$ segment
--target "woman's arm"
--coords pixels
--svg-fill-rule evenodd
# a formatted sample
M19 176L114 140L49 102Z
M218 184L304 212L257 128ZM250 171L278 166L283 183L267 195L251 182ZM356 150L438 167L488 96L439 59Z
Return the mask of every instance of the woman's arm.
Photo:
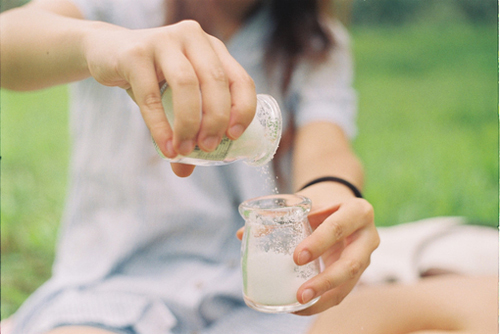
M350 144L340 127L332 123L326 122L313 122L298 129L294 145L294 160L293 164L294 172L294 188L298 189L303 186L308 182L320 176L335 176L343 178L357 186L361 190L364 178L362 165L350 148Z
M236 140L252 120L256 105L256 95L253 80L231 56L221 41L205 33L196 21L184 21L173 25L150 29L132 30L102 22L82 20L82 15L74 4L66 0L39 0L19 8L1 14L1 67L2 87L17 90L32 90L82 79L91 76L100 83L107 86L115 86L130 90L152 135L165 156L172 158L178 154L188 155L196 145L207 152L214 151L224 135ZM167 80L172 90L175 121L172 129L167 121L161 102L159 82ZM193 169L175 168L177 175L188 176Z
M1 87L9 89L23 91L39 89L55 85L83 79L90 75L83 52L83 41L85 33L92 29L94 24L81 20L82 16L78 9L70 3L65 1L55 1L51 3L33 1L25 6L4 12L0 15L1 75Z
M327 181L312 185L298 192L305 196L311 198L313 206L309 218L314 233L300 244L295 250L294 259L300 266L322 256L326 269L320 274L302 285L297 294L297 299L304 304L311 299L321 295L320 301L311 307L298 313L303 315L317 313L337 304L352 290L364 270L368 266L371 253L378 246L379 238L374 223L373 208L366 200L356 197L351 189L340 183ZM363 181L363 174L361 164L350 148L349 142L340 127L328 122L313 122L299 129L295 140L293 164L294 168L294 184L297 189L313 179L325 176L335 176L346 180L361 189Z

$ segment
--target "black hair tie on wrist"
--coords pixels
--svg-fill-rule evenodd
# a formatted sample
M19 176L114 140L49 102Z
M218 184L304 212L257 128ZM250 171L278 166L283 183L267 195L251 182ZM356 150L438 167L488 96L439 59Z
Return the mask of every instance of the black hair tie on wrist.
M329 176L325 176L327 177L321 177L313 180L308 183L302 187L299 191L303 190L308 187L315 184L328 181L340 183L346 186L353 192L355 196L359 198L363 198L362 194L361 193L358 188L351 183L341 178Z

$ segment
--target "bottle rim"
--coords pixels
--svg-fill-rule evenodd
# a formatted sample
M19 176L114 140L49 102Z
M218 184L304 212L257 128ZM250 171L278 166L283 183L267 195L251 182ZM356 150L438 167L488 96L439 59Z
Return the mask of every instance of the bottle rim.
M267 128L269 128L269 132L266 135L268 142L269 148L264 155L259 155L253 158L246 161L248 165L257 167L262 166L268 163L274 156L279 146L282 134L282 118L281 111L279 105L275 99L271 95L265 94L258 94L257 97L258 103L266 105L270 117L267 120Z

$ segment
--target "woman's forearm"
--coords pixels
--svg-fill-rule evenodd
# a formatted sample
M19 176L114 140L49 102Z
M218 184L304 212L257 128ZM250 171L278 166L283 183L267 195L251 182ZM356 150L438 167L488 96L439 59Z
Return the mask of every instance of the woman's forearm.
M66 17L41 8L36 3L5 12L0 16L1 74L1 86L8 89L24 91L37 89L82 79L90 75L83 52L83 41L85 32L92 28L96 23L71 17ZM78 15L78 11L74 7L72 14Z
M305 126L298 131L294 149L294 187L296 190L316 178L324 176L333 176L343 178L352 183L356 186L361 189L363 185L363 181L364 177L362 165L356 156L351 150L349 142L339 127L333 124L325 122L316 122Z

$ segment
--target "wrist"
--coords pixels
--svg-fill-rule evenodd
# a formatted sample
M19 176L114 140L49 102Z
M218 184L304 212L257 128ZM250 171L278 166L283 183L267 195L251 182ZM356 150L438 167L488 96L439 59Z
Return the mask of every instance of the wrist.
M329 176L323 176L325 177L320 177L312 180L307 183L298 190L301 191L313 186L325 183L336 184L338 187L339 185L348 190L356 197L363 198L362 194L358 187L353 184L345 179L339 177Z
M81 46L79 51L80 57L80 65L87 75L92 75L98 82L111 86L115 86L120 83L114 82L116 73L106 73L111 68L115 70L118 68L117 57L122 51L120 49L120 43L125 37L122 33L128 29L104 22L98 21L82 21L81 42ZM107 79L110 74L112 78ZM113 53L108 52L113 49Z

